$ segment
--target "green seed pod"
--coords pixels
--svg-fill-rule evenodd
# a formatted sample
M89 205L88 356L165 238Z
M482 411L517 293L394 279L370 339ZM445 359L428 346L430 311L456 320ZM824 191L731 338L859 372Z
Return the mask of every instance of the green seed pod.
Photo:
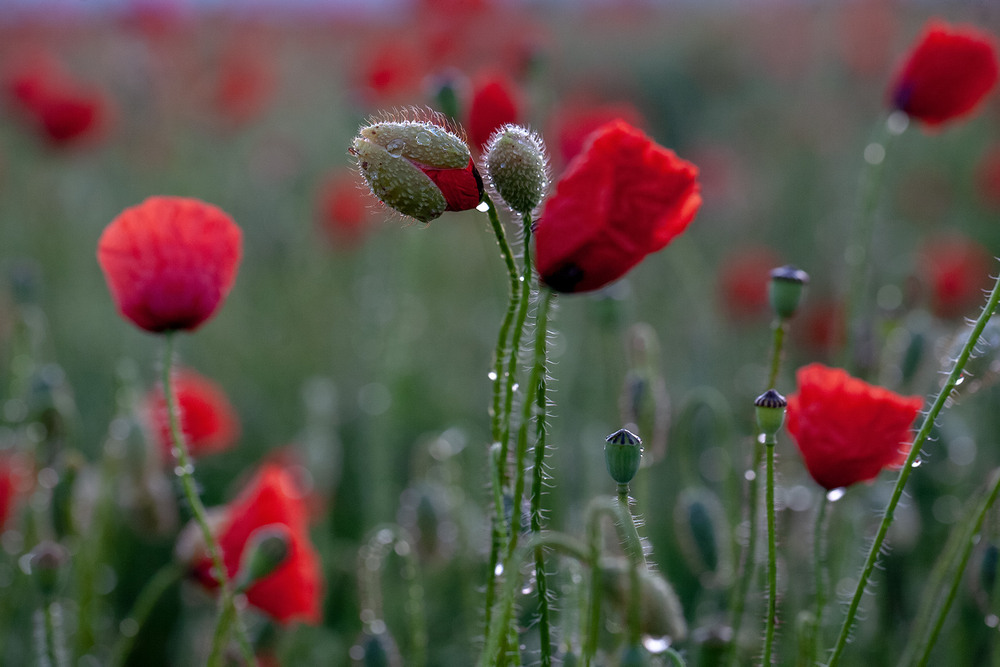
M687 635L687 627L680 601L671 586L662 575L643 567L639 567L641 596L640 605L640 628L643 635L658 638L669 637L672 643L684 640ZM605 558L600 561L602 588L607 599L622 619L626 618L631 590L629 572L631 566L626 558Z
M457 211L475 208L482 199L483 187L481 177L472 161L470 151L463 139L437 123L427 120L377 121L362 128L349 151L356 158L359 170L379 200L403 214L427 223L448 210Z
M783 424L787 403L786 399L774 389L770 389L755 400L756 414L758 426L761 432L770 440L777 434Z
M549 182L547 161L544 144L538 135L521 126L509 124L494 132L487 144L485 156L488 177L491 184L506 204L514 211L523 215L528 214L539 205Z
M642 450L639 437L625 429L620 429L606 438L605 451L605 456L608 472L615 481L620 484L628 484L634 477L639 468Z
M790 265L773 269L770 274L771 278L769 285L769 295L771 306L780 319L786 319L792 316L797 309L801 298L804 286L808 284L809 278L807 273Z
M257 529L250 536L241 559L240 566L235 579L235 588L240 591L244 591L258 581L268 576L284 563L288 557L290 549L290 537L288 527L280 524L270 524Z

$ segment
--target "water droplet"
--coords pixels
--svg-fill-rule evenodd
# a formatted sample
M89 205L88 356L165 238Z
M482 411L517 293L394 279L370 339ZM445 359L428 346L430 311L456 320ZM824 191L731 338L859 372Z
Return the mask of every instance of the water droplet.
M746 470L744 474L744 477L746 481L754 481L756 478L756 474L754 470Z
M527 596L525 595L529 595L534 591L534 587L533 584L529 584L524 586L521 588L521 594Z
M432 139L431 135L427 132L418 132L415 138L416 143L422 146L427 146L431 144Z
M917 468L921 466L922 464L922 460L918 457L911 465L912 468Z
M397 157L401 156L403 150L405 146L405 142L401 139L395 139L387 143L386 148L387 152L391 155Z
M179 477L183 476L185 472L185 468L182 466L176 466L174 469L174 474Z
M476 210L482 212L486 212L489 210L489 206L485 201L476 206Z
M494 571L494 575L498 577L502 575L504 571L504 568L502 563L498 563L495 568Z
M846 489L842 487L828 491L826 495L826 499L830 502L835 502L843 498L846 493Z
M511 388L514 392L518 391L519 387L519 385L518 383L514 383Z
M992 614L986 616L984 620L986 625L991 628L996 628L1000 623L1000 617Z
M494 371L490 371L488 374L488 379L491 381L496 381L498 377L497 373Z
M670 641L669 637L661 637L643 636L642 641L643 647L652 654L658 654L667 650L670 646Z

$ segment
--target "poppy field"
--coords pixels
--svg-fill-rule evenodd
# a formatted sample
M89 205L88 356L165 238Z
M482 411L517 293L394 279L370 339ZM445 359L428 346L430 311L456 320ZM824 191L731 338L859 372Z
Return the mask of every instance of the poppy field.
M1000 424L995 407L1000 376L1000 93L1000 10L991 6L861 0L839 3L510 3L499 0L413 0L391 10L333 5L211 7L168 0L140 0L99 7L73 1L0 10L0 664L58 667L205 665L513 666L518 665L1000 665Z

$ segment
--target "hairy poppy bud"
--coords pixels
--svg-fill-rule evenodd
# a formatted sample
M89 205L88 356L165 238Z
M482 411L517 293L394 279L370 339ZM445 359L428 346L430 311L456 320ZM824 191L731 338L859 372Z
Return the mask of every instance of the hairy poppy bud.
M486 148L485 158L488 177L492 186L512 210L523 215L529 213L540 204L548 183L547 159L543 142L538 135L521 126L509 124L501 128L491 136Z
M362 128L349 150L356 158L360 170L375 196L385 204L405 215L427 223L447 211L460 211L474 208L482 201L483 187L482 180L472 160L469 148L461 138L442 126L429 121L404 120L376 122Z

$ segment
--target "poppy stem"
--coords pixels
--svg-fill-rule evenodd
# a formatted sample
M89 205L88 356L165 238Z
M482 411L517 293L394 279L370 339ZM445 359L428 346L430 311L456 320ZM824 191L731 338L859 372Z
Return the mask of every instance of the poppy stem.
M829 519L828 510L831 503L825 492L821 497L817 510L814 529L814 544L813 549L815 585L815 602L813 624L810 640L812 647L810 653L813 665L818 662L818 654L823 641L823 635L822 631L824 610L826 603L827 583L829 579L827 556Z
M868 344L869 328L866 323L864 301L871 275L872 259L871 253L876 223L875 213L881 194L886 159L894 141L906 128L906 116L900 112L892 112L879 126L879 131L875 141L867 145L864 152L865 167L862 177L859 215L852 229L851 239L845 254L850 282L845 304L845 321L847 329L847 339L844 351L844 367L856 374L859 364L864 372L870 364L869 355L859 347Z
M747 539L741 559L741 575L731 604L732 610L732 634L731 665L738 665L740 661L739 642L739 635L742 624L746 600L751 585L756 577L757 565L755 557L759 530L758 525L759 486L758 479L760 470L764 461L765 446L760 440L759 426L754 434L753 452L749 478L747 482L747 505L749 513ZM782 358L786 319L778 317L773 323L772 332L771 360L767 388L774 388L780 368Z
M994 503L1000 491L1000 469L994 471L977 498L970 503L965 521L955 527L928 579L920 609L909 634L910 640L898 665L926 665L959 587L965 569L986 515ZM952 575L950 585L945 591L945 579L950 569Z
M871 546L852 599L845 615L839 636L833 648L828 667L834 667L839 661L841 655L847 644L860 603L877 562L886 535L894 517L894 512L923 445L926 441L938 416L947 404L986 325L1000 302L1000 277L995 282L985 305L973 326L966 342L956 359L953 367L940 391L933 402L912 443L906 459L900 471L892 493L884 511L882 520Z
M180 413L171 381L175 332L167 332L164 339L165 343L162 367L162 381L173 453L176 459L175 473L179 478L194 519L200 529L212 566L213 576L219 585L221 593L219 614L211 652L207 664L212 667L222 664L223 652L231 624L235 621L238 641L245 659L249 665L257 666L256 659L235 605L234 591L222 559L221 549L209 525L205 508L198 494L193 474L194 467L180 424Z
M493 520L491 546L488 574L489 582L486 588L485 613L485 625L489 627L495 595L495 580L500 551L506 538L506 516L502 499L507 480L507 468L508 436L503 427L506 422L509 431L509 405L501 401L505 391L511 394L514 377L509 371L505 374L505 366L509 366L512 358L516 363L518 343L511 344L511 328L516 314L522 311L519 307L522 295L517 265L496 208L489 195L484 193L483 197L494 233L508 272L509 282L509 296L508 307L500 328L494 356L494 367L492 371L493 392L491 410L491 435L494 445L499 448L495 463L497 470L493 477L496 515ZM519 342L520 332L514 338ZM523 327L523 318L519 327Z
M767 533L768 541L767 545L768 567L768 598L767 613L765 621L765 633L764 646L761 664L766 666L772 664L773 643L777 611L777 572L775 498L774 481L774 451L776 443L774 435L765 436L764 444L766 449L766 468L765 505L767 517Z
M535 368L540 370L535 403L536 432L535 437L532 486L530 500L531 506L530 521L532 534L540 534L542 529L542 513L541 504L545 474L547 400L545 370L547 354L548 317L555 294L552 289L545 289L536 315L535 360ZM544 667L550 667L552 660L549 596L544 558L544 548L540 546L535 549L535 573L537 586L539 635L540 635L540 664Z
M630 571L630 584L632 592L629 603L627 616L628 632L628 643L632 645L640 644L641 637L641 603L640 596L637 592L640 588L639 573L637 563L633 562ZM617 487L617 495L618 503L624 514L623 524L621 529L625 535L626 542L637 545L640 556L642 555L641 539L636 528L630 505L629 490L629 485L619 483Z

